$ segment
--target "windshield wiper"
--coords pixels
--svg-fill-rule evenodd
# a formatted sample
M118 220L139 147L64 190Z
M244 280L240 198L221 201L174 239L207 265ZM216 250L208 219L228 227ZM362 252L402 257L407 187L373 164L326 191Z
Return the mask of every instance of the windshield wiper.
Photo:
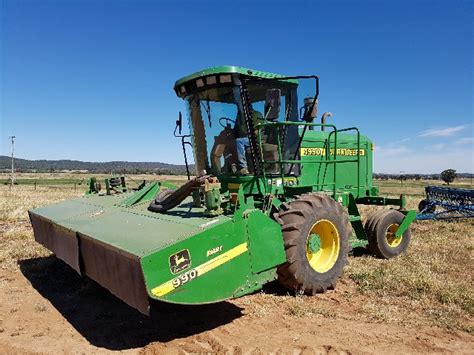
M206 112L208 119L210 129L211 127L212 129L211 114L210 109L210 105L209 100L206 100L206 104L204 105L203 106L203 101L201 101L201 105Z

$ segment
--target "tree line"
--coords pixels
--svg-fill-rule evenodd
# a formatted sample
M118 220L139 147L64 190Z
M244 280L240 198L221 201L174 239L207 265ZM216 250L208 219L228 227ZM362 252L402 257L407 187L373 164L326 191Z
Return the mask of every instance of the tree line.
M404 174L406 173L396 174L374 173L373 175L374 179L383 180L442 180L448 184L452 182L457 178L473 178L474 174L470 173L458 173L453 169L447 169L438 174Z
M178 165L159 162L133 162L121 161L99 162L88 162L73 160L35 160L19 159L15 158L15 170L18 172L47 172L70 171L75 171L89 173L127 173L138 174L151 173L171 175L182 175L186 174L186 170L185 165ZM11 168L11 157L5 156L0 156L0 171L5 172L9 172Z

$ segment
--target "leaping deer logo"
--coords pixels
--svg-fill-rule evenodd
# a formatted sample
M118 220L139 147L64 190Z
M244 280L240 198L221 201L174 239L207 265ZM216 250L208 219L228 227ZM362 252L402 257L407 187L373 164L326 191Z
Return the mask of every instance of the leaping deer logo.
M169 257L169 263L171 272L175 274L187 268L190 264L191 263L190 258L189 251L186 249L174 254Z
M186 259L184 256L180 256L177 254L175 255L174 256L174 262L176 266L178 266L187 260Z

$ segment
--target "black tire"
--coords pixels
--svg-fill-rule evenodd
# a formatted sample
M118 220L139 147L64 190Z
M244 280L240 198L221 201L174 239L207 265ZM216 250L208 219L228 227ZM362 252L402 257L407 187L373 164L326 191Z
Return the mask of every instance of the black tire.
M364 226L365 231L368 238L370 241L369 235L373 235L376 223L376 222L381 214L383 214L385 210L381 209L376 210L372 215L370 215L366 222ZM369 243L367 246L368 250L374 254L375 254L375 250L372 250L372 245Z
M377 256L381 258L388 259L395 257L406 251L410 242L411 236L409 227L404 233L401 239L397 239L393 237L393 234L401 223L404 217L402 213L396 210L381 210L370 217L366 223L365 228L367 234L369 245L369 250L371 251Z
M109 181L110 186L113 187L117 187L121 185L121 179L119 178L110 178Z
M311 294L320 293L335 287L336 281L342 274L343 268L346 264L349 251L349 235L350 231L348 214L342 206L329 196L320 194L304 194L287 204L282 204L279 212L274 215L275 219L281 224L287 261L277 268L278 280L283 286L293 291ZM331 228L330 233L326 233L333 241L337 241L338 249L333 249L328 270L318 271L310 264L308 244L310 234L319 223L324 223ZM322 246L325 242L321 241L321 249L325 250Z

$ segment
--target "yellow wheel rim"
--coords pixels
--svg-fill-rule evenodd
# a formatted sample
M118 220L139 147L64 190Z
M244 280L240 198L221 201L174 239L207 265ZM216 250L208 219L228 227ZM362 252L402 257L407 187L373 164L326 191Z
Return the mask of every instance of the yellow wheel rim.
M386 235L386 240L388 245L393 248L399 246L403 238L403 235L398 238L394 235L398 229L399 225L397 224L392 224L387 228Z
M323 219L313 225L307 237L306 250L306 255L311 268L320 273L323 273L328 271L335 265L339 255L340 245L339 240L340 240L338 231L334 224L331 221Z

